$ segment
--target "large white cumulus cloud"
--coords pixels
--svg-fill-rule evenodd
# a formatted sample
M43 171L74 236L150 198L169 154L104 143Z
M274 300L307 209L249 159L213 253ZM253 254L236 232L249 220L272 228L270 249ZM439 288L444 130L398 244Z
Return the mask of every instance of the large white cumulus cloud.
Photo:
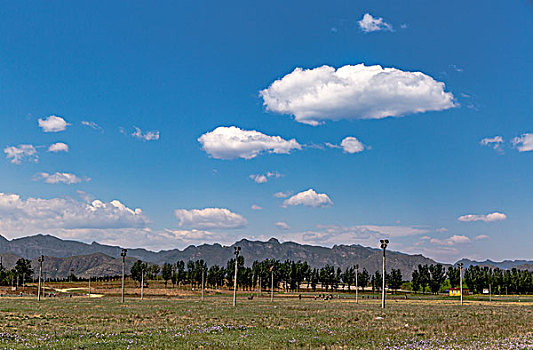
M305 69L299 68L272 83L269 87L260 92L267 110L274 112L293 115L296 121L313 125L317 125L327 120L354 119L379 119L389 117L397 117L420 112L445 110L455 106L453 93L445 92L445 84L435 80L424 73L403 71L395 68L383 68L379 65L369 66L359 64L343 66L337 69L326 65L312 69Z
M243 130L235 126L229 127L218 127L214 130L204 134L198 139L204 151L214 158L221 159L233 159L238 158L251 159L263 152L282 154L287 154L296 149L300 149L303 147L294 139L286 140L279 136L270 136L254 130Z
M0 193L0 233L13 235L43 232L53 233L59 230L102 229L143 228L150 222L140 209L130 209L119 201L104 202L97 200L88 203L66 198L53 198L49 199L31 198L23 199L19 195Z
M224 208L207 208L203 209L194 209L190 210L184 209L179 209L175 210L175 214L179 221L179 227L188 227L196 229L232 229L241 228L247 225L247 220L242 216L232 212L228 209Z

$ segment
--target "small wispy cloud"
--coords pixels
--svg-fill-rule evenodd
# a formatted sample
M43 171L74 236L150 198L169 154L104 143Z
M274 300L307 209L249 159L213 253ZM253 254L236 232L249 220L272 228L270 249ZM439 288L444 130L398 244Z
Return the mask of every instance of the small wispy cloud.
M79 183L83 181L90 181L90 178L81 178L74 174L70 173L58 172L51 174L44 172L34 174L33 179L35 181L44 181L45 183L52 184L62 183L67 184L74 184Z
M507 217L504 213L494 212L495 213L485 214L487 215L479 214L471 214L460 216L457 221L466 222L477 222L475 221L491 222L502 221L506 219Z
M130 135L138 139L141 139L147 141L152 141L159 140L160 135L159 131L151 131L143 132L140 128L136 127L134 127L135 131Z
M392 25L386 22L380 17L373 17L370 13L365 13L362 19L358 21L359 26L362 31L366 33L380 31L390 31L390 32L394 31Z
M501 136L496 136L494 137L489 137L485 138L480 141L480 144L484 146L490 147L499 152L503 152L502 146L504 142L503 137Z
M82 121L81 124L88 127L100 132L104 132L104 129L99 125L96 122L92 121Z
M249 178L253 180L254 182L259 183L264 183L268 182L268 179L271 178L278 178L282 176L283 175L277 172L268 172L265 174L253 174L249 175Z
M33 145L29 144L23 144L16 146L9 146L3 149L5 154L6 154L6 158L10 160L13 164L19 164L23 161L28 161L37 163L39 158L36 149Z

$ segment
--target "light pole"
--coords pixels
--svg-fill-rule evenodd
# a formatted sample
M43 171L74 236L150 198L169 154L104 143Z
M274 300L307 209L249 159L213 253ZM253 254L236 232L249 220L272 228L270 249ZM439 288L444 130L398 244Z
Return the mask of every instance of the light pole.
M390 241L386 239L384 240L380 240L381 246L383 250L382 273L382 307L384 310L385 306L385 283L386 263L386 254L385 254L387 246L389 242Z
M355 276L356 292L356 304L358 304L358 267L359 267L357 263L355 266Z
M42 255L38 258L39 266L39 274L38 291L38 301L42 300L41 299L41 288L42 270L42 265L44 260L44 256Z
M233 303L234 308L236 305L236 300L237 282L238 263L238 261L239 253L241 248L238 246L234 247L235 251L234 250L235 258L235 267L234 284Z
M273 302L274 292L274 266L272 266L271 268L270 266L271 276L271 302Z
M462 306L463 304L463 290L462 275L462 271L463 263L459 263L460 281L460 302Z
M125 258L127 253L127 249L122 249L121 255L122 257L122 303L126 302L125 301Z
M90 274L88 278L89 286L89 291L88 296L90 299L91 295L91 276Z
M141 300L143 300L144 296L144 266L141 270Z
M202 302L204 299L204 294L205 278L205 269L203 265L202 266L202 281L201 298Z

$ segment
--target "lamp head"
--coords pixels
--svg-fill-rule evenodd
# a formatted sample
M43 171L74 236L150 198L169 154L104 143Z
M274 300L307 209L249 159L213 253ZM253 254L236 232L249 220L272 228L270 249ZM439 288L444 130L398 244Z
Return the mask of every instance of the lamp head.
M383 248L384 250L387 246L389 242L389 240L387 239L383 240L380 240L382 250Z
M237 246L235 246L234 249L235 249L234 253L237 257L238 256L241 249L241 247Z
M122 249L121 256L124 257L125 257L127 253L127 249Z

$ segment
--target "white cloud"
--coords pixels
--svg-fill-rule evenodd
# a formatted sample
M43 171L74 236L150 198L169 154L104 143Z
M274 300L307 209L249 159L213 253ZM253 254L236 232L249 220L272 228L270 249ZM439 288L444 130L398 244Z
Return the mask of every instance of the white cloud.
M66 144L62 142L58 142L49 146L48 151L51 152L68 152L69 150L69 146Z
M303 191L287 199L283 203L283 207L301 205L311 207L321 207L331 205L333 205L333 203L326 193L317 193L312 189L308 189L310 190Z
M436 232L447 232L448 230L447 228L443 227L436 229Z
M211 239L214 235L214 233L208 231L192 229L193 230L172 230L166 229L165 232L171 234L172 238L184 241L199 241Z
M188 227L198 229L235 229L245 227L247 224L247 220L239 214L234 213L227 209L223 208L207 208L203 209L191 209L193 210L179 209L175 210L175 214L179 221L179 227Z
M143 131L139 128L134 126L135 131L130 135L133 136L133 137L147 141L151 141L158 140L160 135L159 131L155 131L141 132Z
M17 146L9 146L3 149L6 155L6 159L10 159L11 163L20 164L24 160L33 162L38 163L38 157L36 148L32 145L26 144L22 144Z
M140 209L130 209L117 200L109 202L104 202L97 200L87 203L67 198L54 198L50 199L32 198L22 199L19 195L0 193L0 232L15 235L43 232L51 233L60 232L64 234L75 234L76 230L97 229L107 230L131 228L141 229L146 227L149 220Z
M342 148L345 153L350 153L350 154L362 152L367 147L356 138L351 136L344 139L343 139L340 145L333 144L328 142L325 143L326 146L330 148L335 148L340 149Z
M197 139L201 144L204 151L214 158L219 159L233 159L237 158L250 159L254 158L262 152L281 154L288 154L295 149L299 150L303 147L294 139L286 140L278 136L270 136L254 130L243 130L235 126L229 127L218 127L212 131L204 134Z
M79 183L83 181L90 181L89 177L83 179L71 173L63 173L57 172L53 174L49 174L45 172L35 174L33 178L34 181L38 181L43 180L47 183L52 184L62 183L67 184L74 184Z
M458 244L463 244L471 242L471 240L467 237L463 235L454 235L446 239L442 240L435 238L433 238L429 241L434 244L450 246L454 246Z
M248 177L257 183L265 183L269 180L267 179L273 177L275 178L278 178L282 176L280 173L276 172L268 172L265 174L252 174Z
M490 222L501 221L506 219L507 217L505 214L497 212L496 212L484 215L472 214L464 215L459 217L458 220L464 222L473 222L477 221Z
M393 26L387 23L380 17L373 17L370 13L366 13L361 20L358 21L361 30L366 33L370 32L381 31L393 31Z
M95 122L91 121L82 121L81 124L85 126L89 127L95 130L102 132L104 131L102 127Z
M489 236L484 234L480 234L482 235L478 235L474 238L477 240L480 240L489 239Z
M289 230L290 228L290 227L286 222L280 221L274 224L276 228L280 229L281 230Z
M533 134L531 133L525 133L518 137L513 138L512 142L514 147L516 147L520 153L521 152L532 151L533 149Z
M274 197L279 198L286 198L292 195L293 192L291 191L287 191L285 192L277 192L273 194Z
M251 207L252 210L261 210L264 209L260 206L256 204L252 204Z
M383 68L379 65L369 66L359 65L347 65L337 69L326 65L312 69L305 69L299 68L272 83L269 87L259 92L267 110L274 112L293 115L296 121L312 125L317 125L327 120L354 119L380 119L388 117L396 117L429 111L439 111L455 107L453 94L444 91L444 84L423 73L403 71L395 68Z
M39 127L41 127L44 132L55 132L64 131L69 124L61 117L53 115L51 115L44 119L39 118L38 123Z
M257 183L266 183L268 181L266 176L261 174L255 174L257 175L251 174L253 175L249 175L250 179Z
M496 137L489 138L485 138L480 141L480 144L484 146L492 147L493 149L497 151L501 151L501 147L504 141L502 137L503 136L494 136Z
M353 137L347 137L341 141L341 147L343 148L344 152L352 154L362 152L365 148L365 147L357 138Z
M428 232L427 230L408 226L393 226L371 225L341 226L339 225L318 225L316 230L311 230L299 232L280 233L279 237L285 241L292 241L304 244L316 244L324 246L331 246L337 244L360 244L373 247L379 247L379 240L385 238L406 237L420 235Z

